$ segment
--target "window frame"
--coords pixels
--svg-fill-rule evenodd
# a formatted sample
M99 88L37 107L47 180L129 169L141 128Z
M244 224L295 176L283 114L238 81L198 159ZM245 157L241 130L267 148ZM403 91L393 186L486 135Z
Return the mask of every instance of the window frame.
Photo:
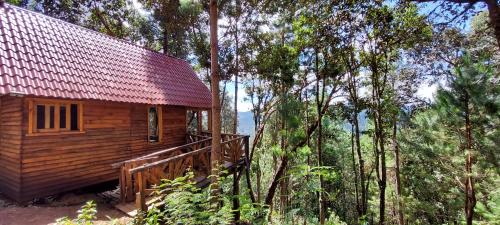
M147 133L147 142L151 144L158 144L163 142L163 110L162 106L154 105L148 105L146 108L146 113ZM150 127L149 118L149 114L150 108L153 108L156 107L157 117L158 117L157 120L158 126L157 124L158 134L158 141L152 141L151 138Z
M46 99L34 98L27 99L28 103L28 129L27 136L42 135L52 135L65 134L84 133L83 112L83 101L67 100ZM38 119L37 116L38 105L43 105L45 108L45 127L49 127L49 128L38 129L37 126ZM77 114L77 118L78 130L71 130L71 104L76 104L78 108ZM60 107L65 105L66 109L66 128L60 128ZM50 128L50 108L50 107L54 106L54 128Z

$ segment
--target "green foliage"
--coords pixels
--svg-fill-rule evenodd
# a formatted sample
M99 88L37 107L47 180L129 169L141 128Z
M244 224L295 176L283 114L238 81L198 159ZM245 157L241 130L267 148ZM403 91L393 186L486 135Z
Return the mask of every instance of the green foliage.
M153 195L158 201L150 207L144 218L136 218L137 221L141 221L145 224L194 224L230 224L232 219L232 215L228 199L223 199L224 205L220 207L213 208L212 204L212 200L210 196L210 190L203 190L197 187L194 181L194 174L190 171L186 176L180 177L173 180L163 180L156 190Z
M461 183L463 175L465 136L464 130L466 110L469 110L472 126L474 143L473 147L478 164L474 167L473 175L476 180L476 194L479 201L478 206L478 224L487 221L494 221L495 217L489 217L497 210L495 192L491 187L498 187L498 174L495 173L498 154L491 150L497 147L490 135L496 135L496 128L499 124L498 115L498 88L493 79L492 69L486 60L473 61L469 55L465 55L461 65L456 68L454 77L452 77L448 88L442 88L438 91L434 107L416 115L410 128L405 130L402 136L402 146L406 160L402 166L405 179L405 185L409 194L405 200L408 209L412 209L408 215L417 224L439 224L462 220L463 194Z
M280 43L272 43L267 47L259 52L256 59L257 63L257 69L258 73L262 75L266 79L270 80L274 84L277 91L279 92L279 88L290 87L295 82L293 77L298 68L297 51L290 46L284 45Z
M76 219L71 219L67 217L65 217L57 219L56 224L61 225L92 225L94 220L96 219L97 210L96 207L97 207L94 201L87 201L85 205L84 204L78 212L78 215Z
M333 213L332 213L328 219L325 223L325 225L347 225L347 223L343 222L338 216Z

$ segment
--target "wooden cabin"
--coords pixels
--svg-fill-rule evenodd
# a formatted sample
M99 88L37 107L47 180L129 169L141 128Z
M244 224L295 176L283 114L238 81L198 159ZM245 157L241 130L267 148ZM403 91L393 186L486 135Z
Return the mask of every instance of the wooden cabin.
M0 9L0 192L17 201L25 201L116 179L120 174L119 170L110 165L187 143L187 111L196 112L199 130L202 122L201 111L211 108L211 98L209 90L196 75L188 62L143 48L127 42L56 19L40 14L5 4Z

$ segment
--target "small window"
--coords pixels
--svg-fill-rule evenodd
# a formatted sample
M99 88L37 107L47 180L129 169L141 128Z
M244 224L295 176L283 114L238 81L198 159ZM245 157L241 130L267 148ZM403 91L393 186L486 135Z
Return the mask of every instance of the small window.
M66 114L67 108L66 110L66 105L61 105L60 108L60 123L59 121L60 125L61 130L62 129L66 129L67 127L67 121L66 123L67 118Z
M37 105L36 108L36 118L39 118L36 121L36 128L39 129L44 129L45 127L45 105Z
M81 103L75 102L55 100L29 100L29 126L28 133L36 133L53 132L51 133L70 131L83 131L82 121L83 108Z
M148 107L148 117L147 115L148 123L148 140L150 143L161 142L162 134L162 122L163 124L162 116L162 112L161 107Z
M187 110L186 113L186 129L190 132L201 132L209 130L208 123L208 111L204 110Z
M49 109L49 128L53 129L55 125L54 118L55 120L55 106L50 106Z
M76 104L71 104L70 122L71 120L70 126L71 130L78 130L78 120L79 122L78 113L78 105Z

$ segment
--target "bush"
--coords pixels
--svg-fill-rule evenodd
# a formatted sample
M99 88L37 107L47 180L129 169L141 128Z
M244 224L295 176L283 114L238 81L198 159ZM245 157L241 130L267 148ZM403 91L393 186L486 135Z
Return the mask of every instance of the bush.
M148 224L152 225L161 224L187 224L191 225L202 224L230 224L232 217L229 201L225 198L220 201L225 201L222 207L213 207L210 194L210 188L203 190L197 187L193 180L194 174L190 171L186 176L179 177L173 180L164 180L156 189L152 196L156 199L146 213L139 213L135 220L135 224Z
M78 212L78 215L76 219L71 219L67 217L65 217L57 219L56 224L61 225L92 225L94 220L96 219L97 209L96 210L96 205L94 201L87 201L85 205L84 204Z

